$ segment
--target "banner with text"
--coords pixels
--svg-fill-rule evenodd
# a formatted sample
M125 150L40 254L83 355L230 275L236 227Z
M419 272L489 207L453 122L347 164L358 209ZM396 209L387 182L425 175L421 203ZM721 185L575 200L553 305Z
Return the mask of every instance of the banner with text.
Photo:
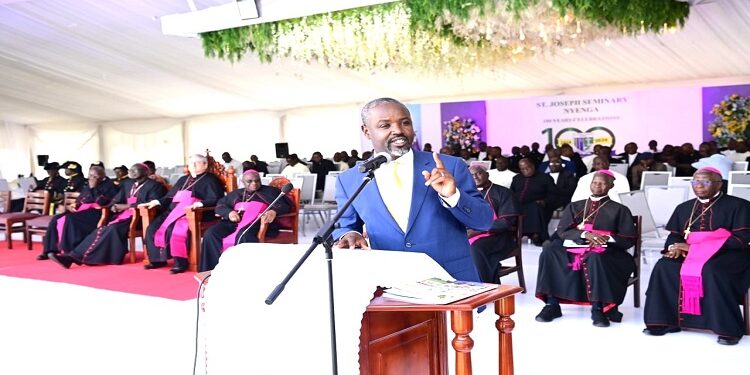
M688 88L676 88L594 94L523 98L519 99L491 100L486 102L487 121L486 125L487 141L489 145L501 146L506 154L512 146L528 145L537 141L542 147L549 143L557 145L568 143L581 152L589 153L595 144L613 145L619 152L627 142L636 142L642 150L646 150L648 142L653 139L658 140L659 144L680 144L686 142L700 143L703 137L701 109L701 87Z

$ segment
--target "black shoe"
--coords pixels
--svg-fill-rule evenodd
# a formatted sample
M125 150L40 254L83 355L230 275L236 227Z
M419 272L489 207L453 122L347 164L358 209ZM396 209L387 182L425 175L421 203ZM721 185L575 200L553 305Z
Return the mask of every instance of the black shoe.
M61 266L67 269L69 269L73 261L69 256L65 255L60 255L52 253L49 253L48 256L49 258Z
M718 336L717 341L719 344L724 345L737 345L740 339L738 338L729 337L725 336Z
M608 327L610 326L610 322L603 312L602 310L594 308L592 311L591 318L593 323L592 324L596 327Z
M36 257L36 260L48 260L49 258L47 254L48 253L42 253Z
M562 316L561 310L559 304L554 304L552 305L545 305L539 314L535 318L536 321L541 322L550 322L553 320Z
M617 308L617 305L604 314L610 322L614 322L618 323L622 322L623 314L618 311L618 307Z
M150 270L151 269L161 268L166 266L166 262L151 262L148 264L144 265L144 269Z
M647 326L642 332L645 334L653 336L662 336L668 333L674 333L682 331L679 327L673 326Z
M182 273L186 271L188 267L188 263L189 264L187 259L182 257L174 257L174 266L170 269L170 273L175 274Z

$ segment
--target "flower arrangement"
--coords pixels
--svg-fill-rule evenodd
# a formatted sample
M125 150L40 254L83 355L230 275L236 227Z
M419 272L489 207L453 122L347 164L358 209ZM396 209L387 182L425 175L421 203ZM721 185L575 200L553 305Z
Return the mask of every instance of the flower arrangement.
M457 115L450 120L443 123L445 130L443 134L444 135L445 145L454 148L465 149L469 150L473 153L478 152L478 145L480 141L480 136L481 130L473 119L469 118L462 119Z
M268 63L276 59L286 59L336 68L367 72L395 71L467 73L479 68L517 62L529 57L553 55L558 52L567 53L585 47L586 43L639 33L661 32L684 25L691 6L683 1L623 0L566 0L544 1L512 0L404 0L327 13L202 33L203 48L206 56L236 62L246 55L255 55L261 62Z
M750 97L743 96L735 94L726 97L719 103L713 106L711 112L715 117L708 125L708 129L712 136L722 145L726 145L731 138L744 138L750 136L750 130L747 125L750 125Z

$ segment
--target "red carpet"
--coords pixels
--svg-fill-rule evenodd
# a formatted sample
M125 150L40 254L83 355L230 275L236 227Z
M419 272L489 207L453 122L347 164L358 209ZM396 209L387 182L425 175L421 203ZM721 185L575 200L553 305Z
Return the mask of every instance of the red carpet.
M194 273L189 272L175 275L170 274L168 267L152 270L144 270L140 259L136 264L127 263L120 265L94 266L82 266L72 265L70 269L65 269L51 260L38 261L34 258L41 252L41 243L34 243L34 250L26 250L26 244L21 241L14 241L12 250L8 250L4 240L0 244L0 275L39 280L67 283L101 289L179 300L187 300L195 298L198 285L194 278Z

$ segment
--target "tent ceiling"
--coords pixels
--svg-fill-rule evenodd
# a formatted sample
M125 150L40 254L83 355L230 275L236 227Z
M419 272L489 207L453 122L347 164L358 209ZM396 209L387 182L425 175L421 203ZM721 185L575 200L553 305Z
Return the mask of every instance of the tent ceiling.
M455 77L386 73L370 74L345 71L290 62L262 64L251 56L237 64L204 58L199 39L163 36L160 29L159 16L190 11L185 0L133 1L94 0L0 0L0 116L3 120L27 124L75 122L101 122L129 119L168 117L180 118L214 113L261 110L280 111L293 108L338 104L360 103L377 96L389 95L409 101L463 97L551 94L585 88L736 77L743 79L750 77L750 0L736 0L702 3L694 7L686 27L674 34L640 36L616 40L608 47L596 41L580 51L503 66L489 67L476 75ZM221 4L228 0L197 0L198 9Z

